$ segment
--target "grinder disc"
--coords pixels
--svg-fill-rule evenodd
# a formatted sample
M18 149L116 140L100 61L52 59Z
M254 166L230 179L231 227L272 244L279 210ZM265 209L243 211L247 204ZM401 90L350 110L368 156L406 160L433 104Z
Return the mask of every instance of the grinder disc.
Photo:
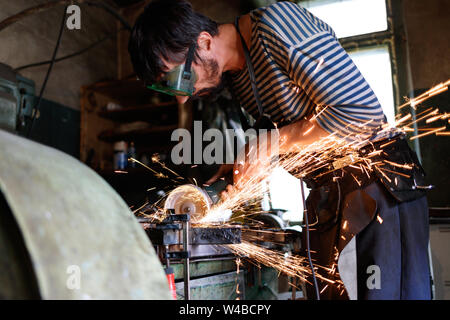
M183 185L176 188L170 192L164 204L164 209L173 209L176 214L190 214L192 221L197 221L201 219L207 213L211 206L212 202L210 198L204 190L194 185L189 184Z

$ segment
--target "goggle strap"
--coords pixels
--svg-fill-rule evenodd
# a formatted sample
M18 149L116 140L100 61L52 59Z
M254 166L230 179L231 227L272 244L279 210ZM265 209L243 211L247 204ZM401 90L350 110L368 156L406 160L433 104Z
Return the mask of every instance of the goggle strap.
M189 47L189 48L186 60L183 74L183 78L186 79L190 79L191 75L191 66L193 59L194 54L196 46L195 44L194 44Z

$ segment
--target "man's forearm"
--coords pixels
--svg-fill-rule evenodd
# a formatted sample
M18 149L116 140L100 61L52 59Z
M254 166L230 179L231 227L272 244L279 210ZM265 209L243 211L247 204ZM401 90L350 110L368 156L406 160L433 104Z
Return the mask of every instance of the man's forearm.
M266 134L261 134L257 139L253 140L241 150L235 163L234 174L235 181L247 175L252 175L260 170L264 170L269 166L272 157L283 153L299 151L303 148L329 135L326 131L321 128L315 121L301 120L285 126L279 129L278 134L272 135L270 131ZM275 142L279 146L273 146Z
M320 127L315 120L301 120L285 126L279 129L280 136L279 149L279 153L286 153L291 151L295 151L311 144L325 137L329 136L329 133Z

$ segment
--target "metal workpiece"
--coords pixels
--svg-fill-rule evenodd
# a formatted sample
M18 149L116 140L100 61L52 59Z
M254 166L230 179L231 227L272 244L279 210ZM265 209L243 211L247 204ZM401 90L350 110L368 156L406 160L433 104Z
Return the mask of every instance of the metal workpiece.
M43 299L171 299L167 281L163 268L146 234L126 204L114 190L95 172L74 158L57 150L0 130L0 217L0 239L2 243L0 247L0 297L28 298L22 293L32 289L34 283L26 279L35 279L35 288L39 297ZM11 272L11 266L22 266L22 275ZM15 245L22 241L22 247ZM15 281L21 283L12 286Z
M241 227L225 227L221 228L215 227L211 228L207 227L190 227L189 240L190 245L203 245L226 244L235 244L241 242ZM182 226L175 224L169 224L165 225L158 225L145 229L153 244L158 245L172 245L181 244L181 240L179 234L182 229Z
M198 245L226 244L234 244L241 243L241 228L237 226L235 227L216 227L208 228L210 227L194 228L191 229L191 237L190 243L193 245Z

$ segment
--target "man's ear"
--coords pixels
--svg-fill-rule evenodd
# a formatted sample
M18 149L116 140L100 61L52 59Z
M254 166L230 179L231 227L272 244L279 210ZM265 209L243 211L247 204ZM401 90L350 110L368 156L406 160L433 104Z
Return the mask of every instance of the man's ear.
M210 51L212 46L212 38L213 38L208 32L204 31L202 31L199 35L197 39L197 45L200 50L203 50Z

